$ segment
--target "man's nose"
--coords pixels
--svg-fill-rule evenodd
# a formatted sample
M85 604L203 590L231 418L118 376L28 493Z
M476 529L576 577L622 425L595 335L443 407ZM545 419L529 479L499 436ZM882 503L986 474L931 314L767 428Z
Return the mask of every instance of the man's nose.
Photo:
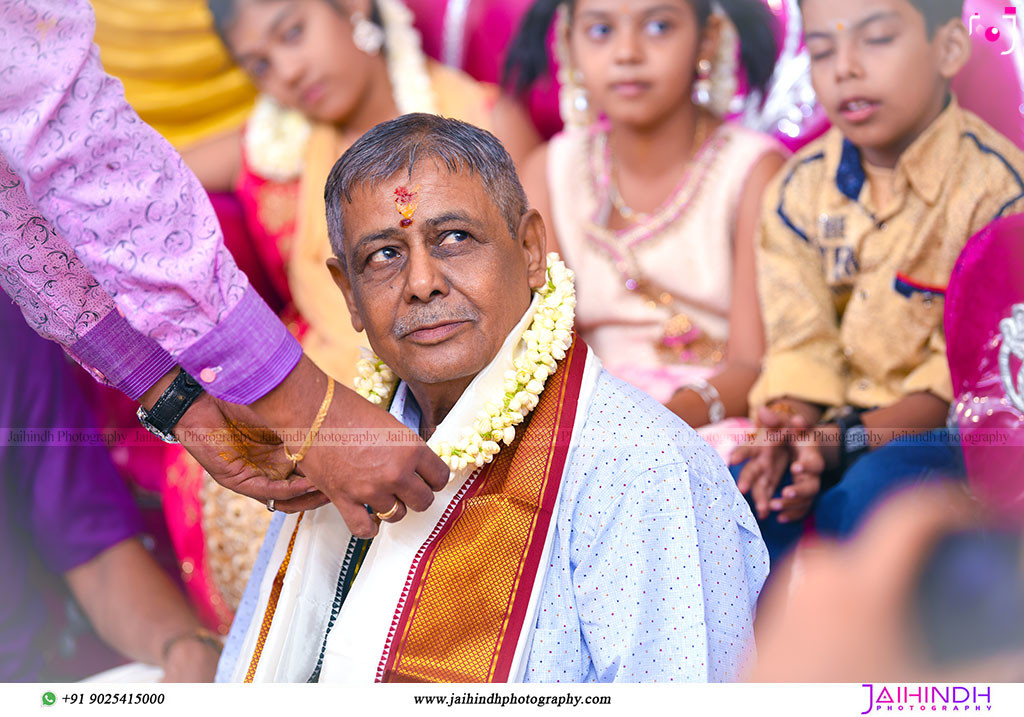
M431 255L429 247L422 245L411 247L407 268L405 298L408 303L419 302L426 303L434 299L447 294L449 290L448 282L442 270L441 261Z

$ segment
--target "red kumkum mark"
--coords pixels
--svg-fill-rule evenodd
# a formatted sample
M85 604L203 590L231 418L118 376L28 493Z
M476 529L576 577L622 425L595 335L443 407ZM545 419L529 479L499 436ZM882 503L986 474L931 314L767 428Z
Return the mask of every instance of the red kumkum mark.
M396 210L401 214L403 218L400 222L400 226L404 228L411 226L412 222L412 218L416 210L418 202L415 200L418 194L419 184L414 190L410 190L403 185L396 188L394 191Z

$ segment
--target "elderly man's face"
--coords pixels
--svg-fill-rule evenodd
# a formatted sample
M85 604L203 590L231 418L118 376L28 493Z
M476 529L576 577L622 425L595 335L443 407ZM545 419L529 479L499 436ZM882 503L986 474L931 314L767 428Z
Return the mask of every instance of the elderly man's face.
M375 353L415 390L419 386L441 388L448 384L460 392L493 358L530 303L532 290L545 282L544 229L538 214L532 210L522 217L517 237L511 236L505 218L477 175L467 172L452 173L426 158L415 167L411 180L405 170L378 187L357 189L343 211L346 270L333 258L328 263L336 282L345 294L355 330L365 330Z

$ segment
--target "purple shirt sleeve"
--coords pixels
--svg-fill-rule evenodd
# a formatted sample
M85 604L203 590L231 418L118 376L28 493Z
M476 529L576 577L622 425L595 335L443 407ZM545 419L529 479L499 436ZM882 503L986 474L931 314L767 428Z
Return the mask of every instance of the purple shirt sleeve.
M177 363L155 341L136 332L117 311L113 301L81 263L74 252L30 202L20 180L0 157L0 234L5 240L0 247L0 285L21 309L28 324L42 336L60 343L68 353L96 378L117 388L134 400Z
M0 46L0 154L20 179L30 202L67 242L97 284L110 295L134 328L157 342L216 397L248 404L274 388L297 363L302 352L295 340L251 288L229 254L207 194L172 147L138 117L125 100L121 83L103 72L92 38L96 21L87 0L0 0L0 25L4 33ZM24 270L17 265L12 272L24 277Z

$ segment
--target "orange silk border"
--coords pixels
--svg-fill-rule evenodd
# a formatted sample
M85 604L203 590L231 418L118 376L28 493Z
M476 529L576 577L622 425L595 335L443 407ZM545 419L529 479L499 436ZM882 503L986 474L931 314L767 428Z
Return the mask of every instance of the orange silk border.
M406 601L399 606L389 645L382 660L381 682L480 682L507 681L536 577L543 576L540 563L568 451L587 351L585 343L576 340L554 375L549 380L539 402L515 441L485 468L446 520L411 571L404 593Z
M258 665L273 619L281 592L299 527L304 516L304 512L299 516L292 534L283 560L273 582L261 628L253 655L244 682L249 684L253 681Z

